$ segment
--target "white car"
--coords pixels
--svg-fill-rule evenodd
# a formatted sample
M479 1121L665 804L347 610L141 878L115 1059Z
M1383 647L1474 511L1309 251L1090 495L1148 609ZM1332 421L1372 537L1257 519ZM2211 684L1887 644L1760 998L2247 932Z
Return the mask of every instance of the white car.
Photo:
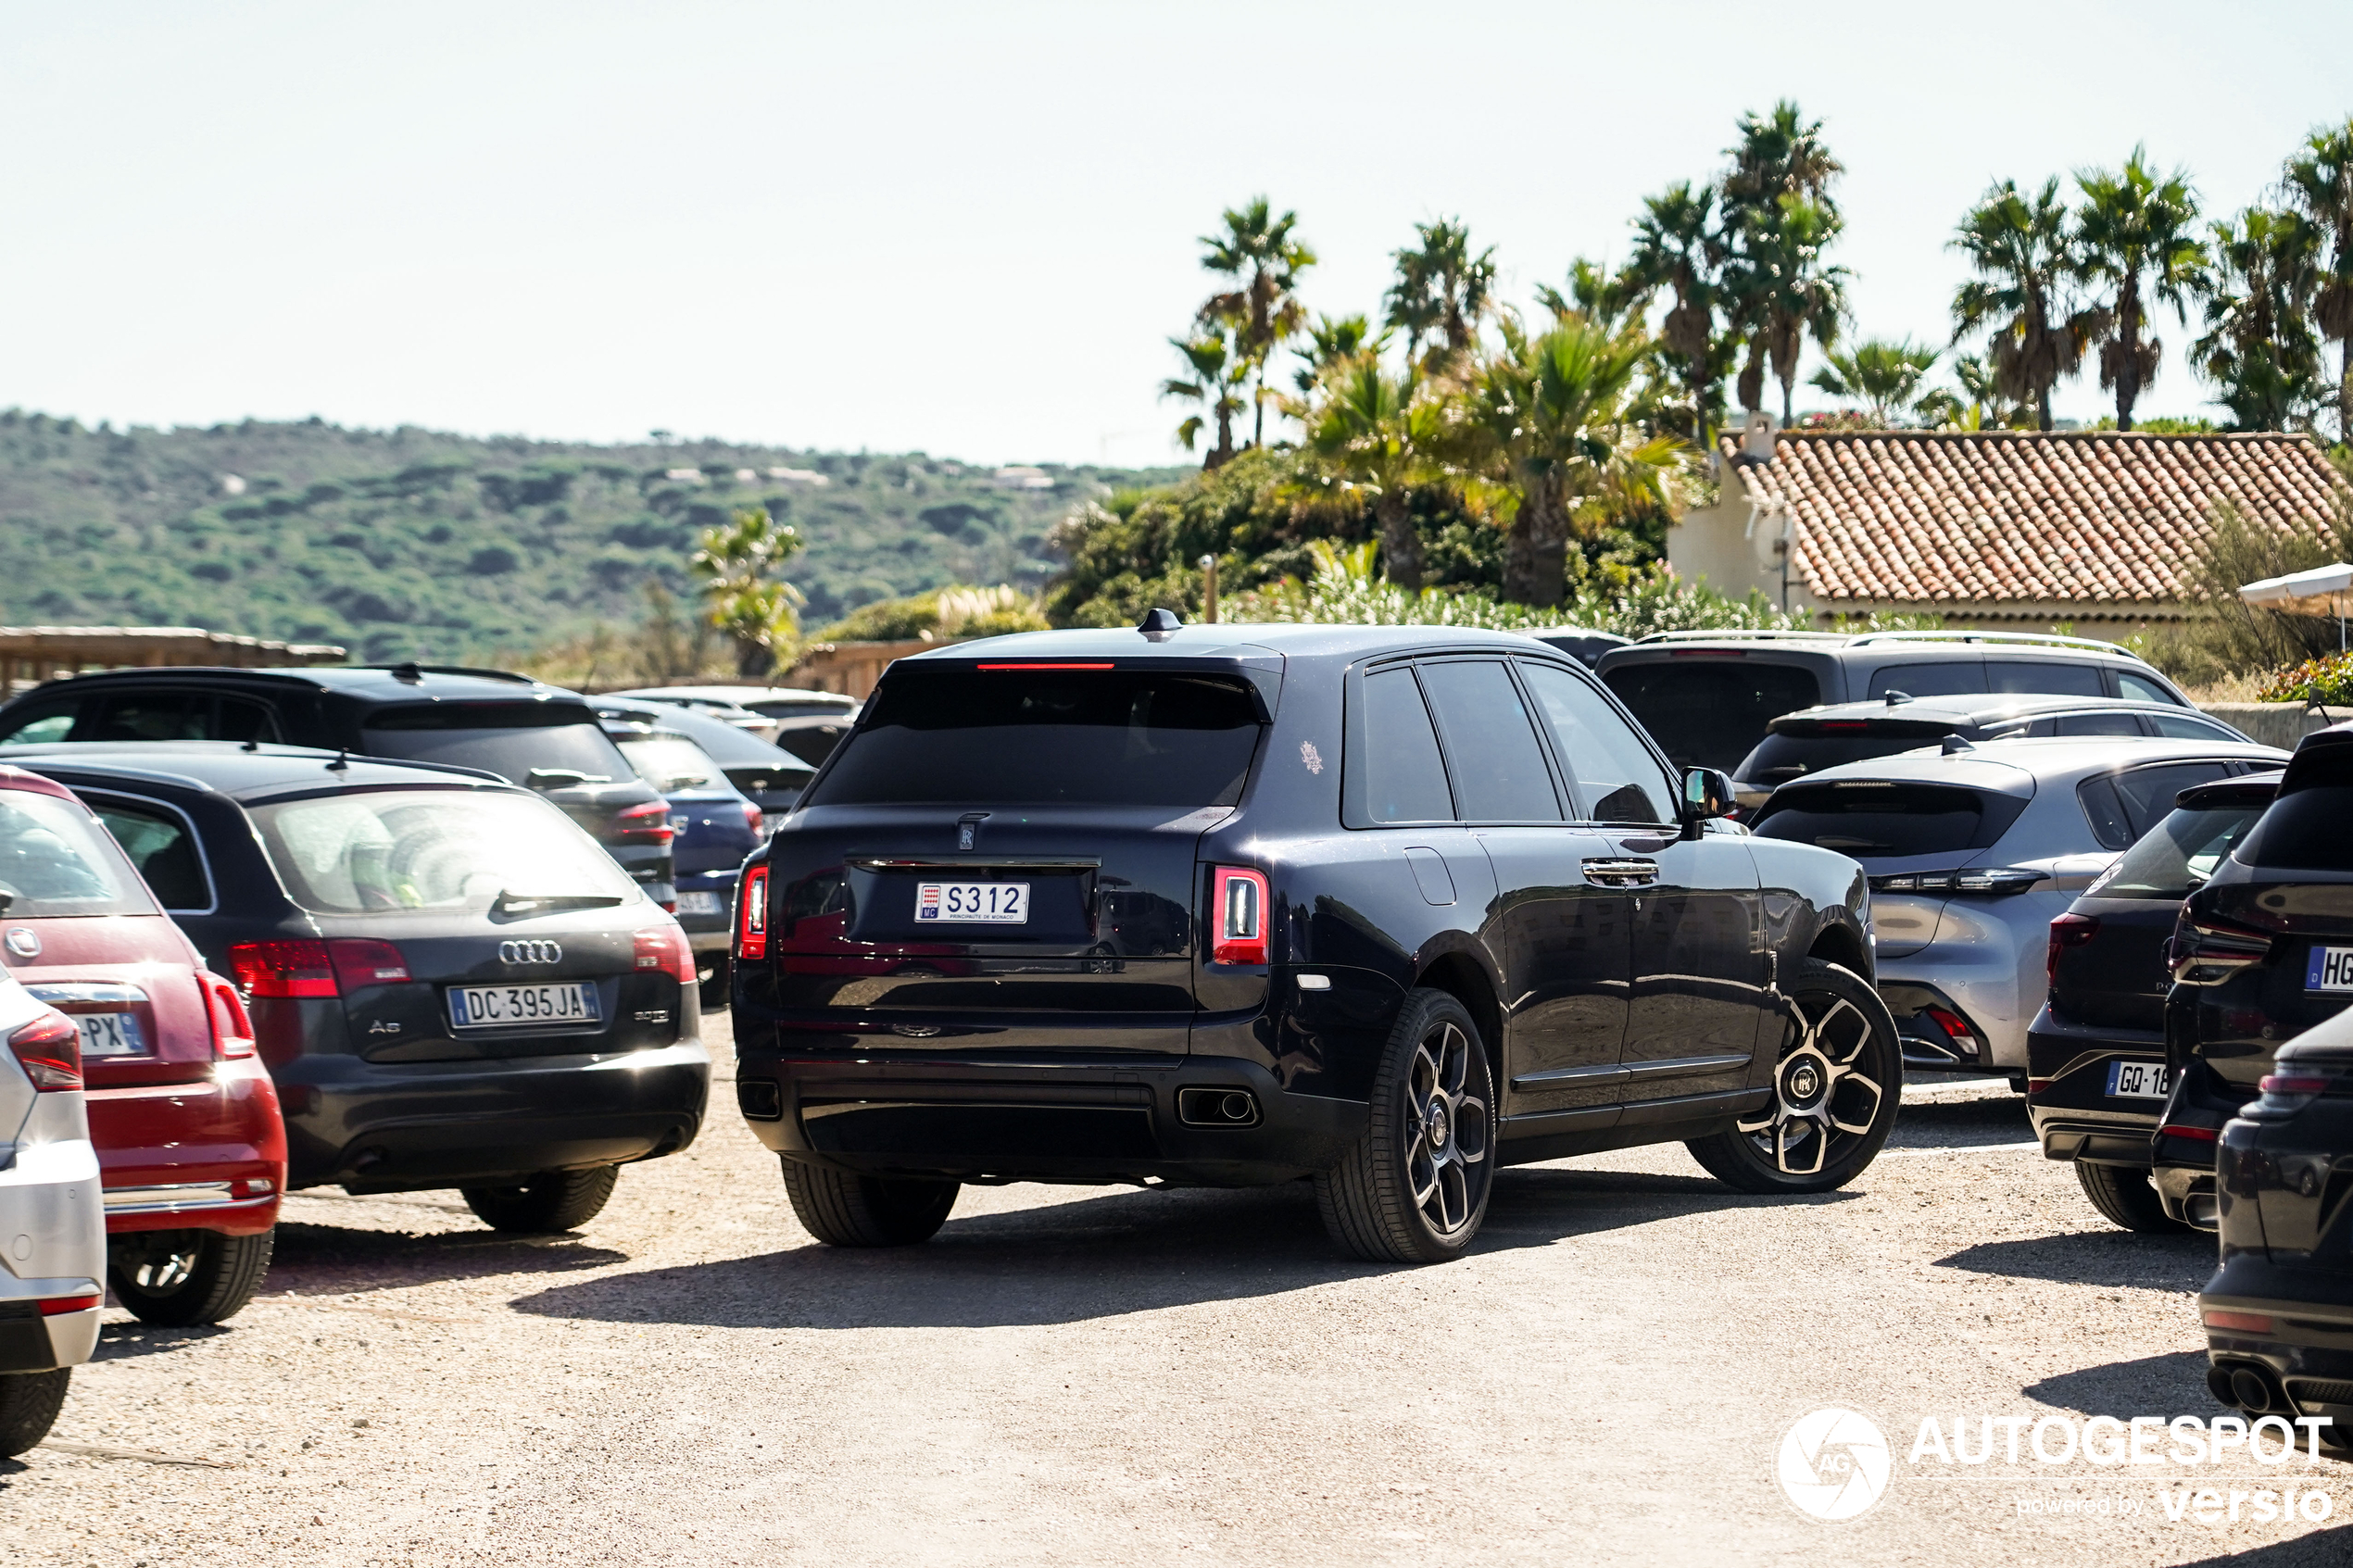
M99 1165L88 1129L77 1028L71 1020L33 997L23 985L0 973L0 1457L11 1457L36 1446L47 1434L64 1400L72 1366L89 1360L96 1345L105 1286L106 1248ZM0 945L15 955L20 930L0 931Z
M2279 767L2288 754L2252 743L2145 737L2002 739L1970 744L1953 735L1939 746L1826 768L1777 788L1750 823L1756 836L1799 840L1852 856L1869 876L1879 991L1895 1018L1908 1069L2003 1073L2025 1092L2028 1028L2045 997L2049 926L2124 848L2171 809L2179 790L2237 773Z

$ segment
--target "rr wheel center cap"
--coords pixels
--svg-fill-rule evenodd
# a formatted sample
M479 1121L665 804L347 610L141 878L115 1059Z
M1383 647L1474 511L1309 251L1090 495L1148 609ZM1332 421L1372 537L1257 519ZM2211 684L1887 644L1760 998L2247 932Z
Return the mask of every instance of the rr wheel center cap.
M1785 1098L1794 1105L1806 1105L1818 1098L1823 1090L1823 1076L1818 1066L1811 1061L1802 1060L1793 1065L1784 1078Z
M1450 1130L1448 1114L1443 1100L1432 1100L1427 1109L1425 1120L1428 1135L1433 1147L1443 1148L1447 1141Z

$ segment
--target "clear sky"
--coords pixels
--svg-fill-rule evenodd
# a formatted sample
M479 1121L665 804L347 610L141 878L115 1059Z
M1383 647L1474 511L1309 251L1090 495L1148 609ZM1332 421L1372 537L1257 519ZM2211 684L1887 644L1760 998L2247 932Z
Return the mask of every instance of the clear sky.
M829 448L917 449L979 461L1172 461L1178 408L1154 395L1206 282L1193 238L1253 192L1293 208L1322 258L1303 292L1315 310L1373 310L1413 222L1457 215L1499 253L1508 297L1524 305L1576 255L1620 257L1641 195L1718 169L1741 111L1794 95L1842 159L1856 329L1944 340L1958 264L1944 245L1963 207L1996 175L2030 180L2148 149L2189 169L2212 212L2256 200L2309 126L2353 111L2345 13L2326 6L2055 5L2030 8L1571 5L725 4L400 0L399 4L0 2L0 404L121 423L205 423L250 416L605 440L673 433ZM2181 359L2190 334L2166 319L2167 367L2142 414L2211 412ZM2061 414L2095 418L2105 402L2090 379L2060 395Z

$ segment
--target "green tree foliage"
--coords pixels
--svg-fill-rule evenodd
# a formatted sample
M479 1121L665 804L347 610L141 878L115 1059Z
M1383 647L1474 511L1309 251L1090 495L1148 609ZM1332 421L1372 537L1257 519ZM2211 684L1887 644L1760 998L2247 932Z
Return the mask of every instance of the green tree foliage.
M1416 226L1417 244L1394 252L1395 278L1385 298L1387 325L1404 332L1407 360L1433 372L1441 372L1474 350L1480 322L1495 309L1493 247L1473 254L1466 226L1452 218Z
M2317 127L2285 166L2283 183L2291 202L2326 238L2326 249L2321 263L2321 280L2313 307L2315 326L2320 335L2339 345L2340 357L2336 397L2336 437L2339 442L2353 443L2353 118L2341 125Z
M1231 423L1246 406L1241 395L1253 369L1248 359L1233 352L1230 332L1220 327L1189 339L1169 339L1188 366L1188 375L1164 381L1161 395L1194 401L1202 410L1189 416L1177 426L1176 438L1189 453L1205 430L1214 421L1217 441L1205 457L1203 468L1216 469L1235 456Z
M2312 304L2321 285L2322 234L2302 214L2257 207L2211 226L2209 247L2212 268L2205 306L2206 332L2192 348L2194 363L2218 389L2217 400L2232 414L2234 428L2251 431L2309 427L2332 393L2322 379L2322 344L2312 318Z
M1825 253L1843 229L1843 219L1829 189L1843 167L1829 151L1819 121L1806 122L1793 101L1782 100L1767 115L1744 115L1719 196L1725 256L1721 286L1732 320L1746 340L1746 358L1737 383L1743 408L1761 408L1763 382L1768 368L1781 386L1784 425L1793 417L1793 396L1803 344L1809 338L1826 348L1834 343L1846 310L1847 269L1829 262Z
M1993 381L1981 392L1966 388L1979 408L1999 401L2033 405L2038 429L2052 429L2051 393L2058 381L2077 371L2095 324L2092 311L2068 312L2065 292L2079 270L2067 210L2053 176L2032 196L2021 193L2014 181L1997 182L1963 219L1950 245L1965 254L1976 276L1963 283L1953 301L1954 342L1980 331L1990 334L1988 360Z
M735 645L738 673L747 678L760 677L788 659L799 631L796 612L806 597L780 574L786 561L803 548L804 542L790 525L778 525L764 508L739 508L727 523L706 529L690 561L711 623Z
M1268 199L1261 194L1241 207L1223 213L1224 232L1202 237L1203 269L1229 279L1234 286L1212 295L1197 313L1201 326L1231 333L1231 357L1254 384L1252 446L1263 445L1267 361L1281 345L1298 333L1304 322L1304 309L1295 293L1301 275L1316 262L1315 252L1294 235L1296 214L1289 211L1273 215Z
M2161 363L2162 343L2149 328L2151 305L2169 305L2185 323L2188 308L2204 288L2207 258L2196 231L2198 201L2183 170L2161 176L2149 167L2144 148L2136 146L2120 169L2080 170L2076 178L2083 197L2076 216L2077 265L2085 281L2108 291L2092 321L2092 338L2099 346L2100 384L2115 393L2119 430L2131 431L2135 403Z
M1906 340L1868 339L1846 350L1831 349L1825 352L1826 365L1810 379L1810 383L1836 397L1863 404L1868 420L1875 428L1889 428L1898 414L1912 412L1922 401L1928 374L1939 357L1938 350Z
M1446 417L1443 399L1409 369L1395 376L1385 370L1377 354L1361 351L1327 368L1321 398L1308 408L1308 450L1326 476L1362 492L1370 501L1385 571L1390 579L1411 592L1424 586L1422 551L1410 512L1411 487L1441 479Z
M1658 326L1661 348L1680 369L1689 414L1688 434L1694 446L1705 445L1708 427L1722 412L1721 383L1730 359L1731 341L1718 339L1713 327L1722 291L1718 271L1723 260L1723 238L1714 222L1716 192L1683 181L1644 202L1644 213L1635 220L1635 244L1627 271L1648 291L1668 290L1673 302Z
M2247 605L2237 595L2243 584L2353 558L2353 503L2340 495L2333 515L2301 531L2284 532L2257 523L2226 502L2214 509L2212 533L2197 552L2185 577L2186 596L2207 611L2201 618L2155 635L2145 654L2153 663L2183 684L2201 684L2288 666L2336 651L2338 633L2334 618L2287 614Z

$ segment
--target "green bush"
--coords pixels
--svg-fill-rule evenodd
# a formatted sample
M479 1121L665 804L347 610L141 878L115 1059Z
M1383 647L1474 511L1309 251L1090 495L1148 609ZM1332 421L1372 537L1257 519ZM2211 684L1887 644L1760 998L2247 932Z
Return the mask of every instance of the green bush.
M2318 703L2326 705L2353 704L2353 654L2342 653L2306 660L2301 664L2273 671L2259 684L2257 696L2259 701Z

